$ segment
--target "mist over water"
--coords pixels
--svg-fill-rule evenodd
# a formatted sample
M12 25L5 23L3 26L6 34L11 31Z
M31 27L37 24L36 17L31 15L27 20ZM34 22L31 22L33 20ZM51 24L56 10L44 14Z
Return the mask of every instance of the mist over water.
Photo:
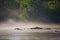
M60 26L60 25L52 24L46 24L33 21L17 21L13 19L9 19L9 20L4 22L0 22L0 30L4 30L17 28L25 29L23 28L27 29L30 28L35 27L48 28L58 28L59 30Z
M59 3L60 1L58 0L57 3L58 1L57 5L58 4L57 6L56 5L52 0L40 0L39 1L37 0L37 4L35 0L35 3L34 0L29 1L27 0L23 0L22 3L23 4L17 3L22 1L18 0L20 1L16 0L0 0L0 40L60 40L60 6L59 7L60 4ZM57 30L44 30L44 29L45 28L50 28L54 29L59 29L58 31L59 31L59 33L57 32L56 34L55 31ZM33 30L29 29L31 28L35 28L33 27L39 27L43 28L42 30L37 30L39 29L35 30L36 29ZM15 30L15 28L18 28L22 30ZM49 4L50 3L52 4L52 7L50 4ZM51 10L51 8L53 9L55 10ZM22 4L23 7L21 7ZM52 1L53 3L51 3L51 2ZM55 6L56 6L56 7L53 7ZM57 8L55 9L53 8ZM30 3L32 4L29 4ZM46 32L47 31L49 32Z

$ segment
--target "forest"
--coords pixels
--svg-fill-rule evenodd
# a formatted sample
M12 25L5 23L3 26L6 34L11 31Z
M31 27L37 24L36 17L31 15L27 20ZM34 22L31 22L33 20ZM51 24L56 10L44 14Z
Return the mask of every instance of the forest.
M1 9L0 14L0 22L2 20L6 20L10 18L14 18L20 20L34 21L36 21L48 23L56 23L56 24L60 23L60 0L0 0L0 11Z

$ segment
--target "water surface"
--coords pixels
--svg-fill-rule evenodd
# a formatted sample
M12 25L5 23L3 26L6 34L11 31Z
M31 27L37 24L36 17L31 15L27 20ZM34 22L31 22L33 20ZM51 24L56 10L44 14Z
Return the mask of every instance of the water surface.
M60 34L58 33L40 33L36 32L38 33L34 32L29 32L31 33L21 33L17 35L15 34L16 35L12 34L13 35L9 34L4 35L6 34L4 32L1 36L0 34L0 40L60 40Z

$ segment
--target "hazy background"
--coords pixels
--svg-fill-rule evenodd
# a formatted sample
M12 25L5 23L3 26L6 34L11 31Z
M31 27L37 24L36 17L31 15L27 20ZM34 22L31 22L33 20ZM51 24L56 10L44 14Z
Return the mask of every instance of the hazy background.
M59 0L56 0L55 2L53 0L49 0L49 1L48 0L41 0L36 2L37 1L31 0L31 1L27 1L27 0L26 1L18 1L18 0L15 1L15 0L0 0L0 26L1 28L6 28L7 27L7 30L8 28L20 27L20 28L30 28L30 27L35 27L35 26L43 27L44 28L44 27L51 27L51 28L60 28L60 6L59 5L60 5L60 3L59 3L60 1ZM51 5L48 4L51 3ZM30 3L29 5L28 3ZM22 2L20 3L20 2ZM55 3L56 2L56 3ZM22 5L22 6L21 6Z

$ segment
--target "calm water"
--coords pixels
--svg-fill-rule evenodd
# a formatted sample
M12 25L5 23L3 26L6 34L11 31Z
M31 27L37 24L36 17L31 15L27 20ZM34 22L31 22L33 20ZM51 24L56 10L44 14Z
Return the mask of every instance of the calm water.
M13 35L15 34L11 35L10 34L4 35L6 34L2 35L4 34L0 35L0 40L60 40L60 34L56 33L22 33L19 35Z

